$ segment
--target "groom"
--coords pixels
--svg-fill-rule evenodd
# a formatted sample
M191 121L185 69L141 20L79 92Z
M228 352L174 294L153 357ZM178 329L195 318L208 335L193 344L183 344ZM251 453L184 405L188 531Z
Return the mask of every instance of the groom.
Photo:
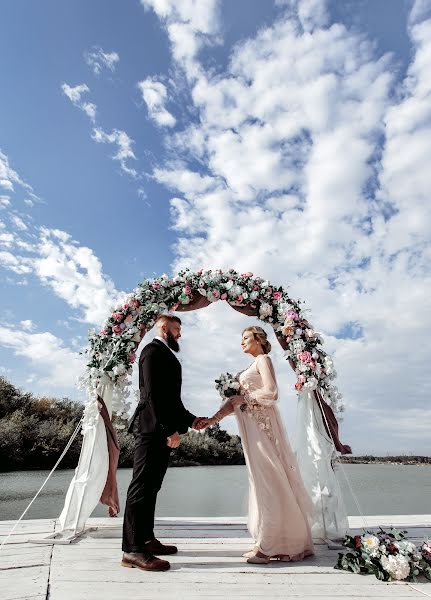
M178 341L181 336L181 320L177 317L169 314L160 316L156 322L156 335L153 341L144 347L141 353L139 363L139 377L140 399L136 410L130 422L128 431L135 435L135 447L133 475L128 491L124 519L122 548L124 552L121 565L126 567L154 571L164 571L170 569L170 563L156 556L177 553L176 546L162 544L154 535L154 517L157 494L161 487L167 468L171 448L177 448L180 443L180 434L197 424L198 419L185 408L181 400L181 365L175 354L180 350Z

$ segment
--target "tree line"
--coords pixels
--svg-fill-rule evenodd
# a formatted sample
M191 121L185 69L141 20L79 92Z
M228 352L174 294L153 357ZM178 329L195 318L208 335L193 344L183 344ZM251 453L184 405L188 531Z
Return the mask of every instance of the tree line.
M48 469L52 468L65 447L81 418L83 407L81 403L65 398L37 397L30 393L24 393L3 377L0 377L0 471ZM191 431L183 436L179 448L172 452L170 466L245 464L239 436L227 434L218 424L202 432ZM124 422L116 423L122 428L117 431L121 451L118 467L132 467L133 463L134 441L133 436L127 433ZM75 468L79 457L83 436L78 435L58 468Z

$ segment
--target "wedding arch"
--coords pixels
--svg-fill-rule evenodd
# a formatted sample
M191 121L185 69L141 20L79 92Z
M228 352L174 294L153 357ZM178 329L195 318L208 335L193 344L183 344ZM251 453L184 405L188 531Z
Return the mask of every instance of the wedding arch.
M119 452L115 431L111 421L113 412L124 417L128 417L131 374L137 349L144 335L153 327L158 316L168 311L181 312L204 308L217 301L225 301L234 309L248 316L255 317L272 327L288 361L297 376L295 387L299 394L306 394L320 415L333 447L342 454L351 453L350 447L340 443L336 416L344 411L340 393L334 383L336 373L332 359L324 350L322 337L314 329L307 319L301 301L292 299L286 290L248 272L240 274L234 270L196 270L184 269L171 279L166 274L154 279L146 279L112 312L99 332L90 331L87 369L80 383L87 391L87 400L83 420L83 444L77 468L67 493L63 510L60 516L60 524L63 530L81 531L96 505L101 502L108 506L112 515L118 512L118 497L115 476Z

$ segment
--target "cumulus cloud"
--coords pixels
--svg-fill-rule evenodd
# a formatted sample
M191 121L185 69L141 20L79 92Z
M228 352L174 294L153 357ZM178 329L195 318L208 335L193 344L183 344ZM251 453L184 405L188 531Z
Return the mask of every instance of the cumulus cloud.
M63 82L62 86L62 90L65 96L71 101L73 105L77 107L81 110L90 118L92 122L95 122L97 109L97 106L93 103L82 100L83 95L90 92L89 87L85 84L80 84L73 87Z
M171 203L174 228L180 232L173 268L236 268L270 278L275 284L290 285L291 295L305 299L312 310L311 322L324 333L328 349L336 355L340 382L349 406L344 435L357 451L368 451L362 433L373 422L374 448L381 452L397 450L401 436L404 452L416 447L428 453L431 449L425 438L415 439L413 428L430 418L426 408L431 387L426 377L428 359L422 333L431 326L431 311L422 300L431 290L429 259L430 210L427 195L431 183L427 159L431 150L430 85L431 29L423 1L414 4L409 29L414 54L405 80L399 82L391 55L378 55L372 39L339 23L329 24L325 2L298 0L280 3L283 10L273 24L235 45L225 72L209 72L200 66L196 47L183 59L172 29L183 20L168 3L154 2L143 2L153 7L170 35L173 57L186 71L190 94L199 117L181 132L166 139L181 164L158 165L153 177L174 191ZM200 331L211 330L213 315L206 311L190 316L190 348L201 348ZM191 372L185 375L192 396L209 385ZM394 438L390 439L384 414L404 415L397 427L395 418L391 420ZM228 363L232 345L224 338L218 349ZM186 164L202 165L205 176ZM414 359L405 352L414 346ZM220 312L224 332L227 322Z
M110 72L114 72L120 58L117 52L106 52L100 47L96 47L89 51L84 54L85 60L88 66L93 70L94 74L99 75L105 69L109 70Z
M219 34L220 23L219 14L220 5L218 0L184 0L180 2L173 0L140 0L145 9L152 9L165 25L171 45L173 57L185 70L187 77L193 78L199 74L200 68L197 58L200 49L206 45L212 45L220 41Z
M52 390L57 393L61 390L67 392L76 387L77 379L82 372L86 360L76 352L65 346L63 341L49 332L37 333L31 333L27 327L20 329L0 326L0 345L13 351L17 357L22 357L28 361L37 372L37 386L41 393L46 393Z
M166 86L162 82L150 77L142 81L138 82L138 87L146 104L150 118L158 125L164 127L173 127L176 123L175 117L166 109L165 104L168 98Z
M117 146L117 152L111 157L115 160L120 162L121 170L133 178L137 178L138 174L136 170L128 166L127 162L130 158L136 160L136 157L131 146L134 144L134 140L129 137L125 131L115 129L110 132L112 133L107 133L100 128L94 128L93 131L92 138L95 142L113 144Z

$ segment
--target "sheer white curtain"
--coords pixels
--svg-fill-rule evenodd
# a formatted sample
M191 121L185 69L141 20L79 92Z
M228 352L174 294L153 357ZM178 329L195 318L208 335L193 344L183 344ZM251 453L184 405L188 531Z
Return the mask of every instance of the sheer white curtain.
M64 506L59 518L61 530L72 530L76 533L84 529L86 521L98 504L106 483L109 469L109 460L106 428L101 415L97 414L93 424L85 429L80 457L75 473L67 492ZM112 412L112 384L100 386L98 393L103 398L110 416Z
M343 538L348 531L348 520L341 493L340 487L330 461L336 456L334 445L324 426L322 414L311 391L302 390L299 394L297 418L295 437L295 450L301 474L306 488L313 501L314 509L314 519L312 523L312 537L335 539Z

